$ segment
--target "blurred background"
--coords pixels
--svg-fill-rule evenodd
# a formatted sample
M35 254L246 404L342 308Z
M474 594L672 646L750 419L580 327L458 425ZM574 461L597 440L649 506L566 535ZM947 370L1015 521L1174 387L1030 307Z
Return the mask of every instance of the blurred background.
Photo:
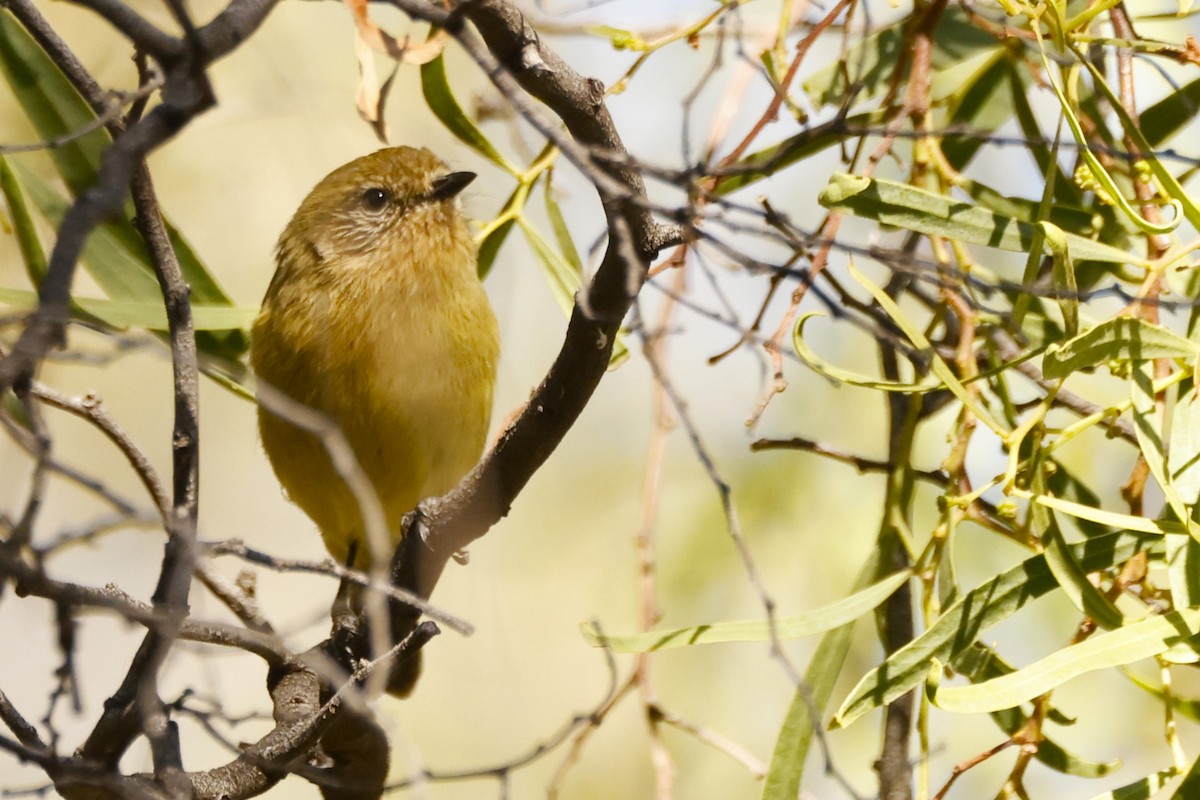
M476 626L469 638L446 631L426 649L424 676L413 698L376 704L393 744L393 777L484 768L514 761L602 702L613 680L604 652L587 645L578 628L589 620L611 633L636 631L641 615L634 538L647 522L645 484L656 417L651 373L631 336L632 359L608 375L578 423L501 523L471 548L469 565L450 567L433 602ZM329 170L380 145L353 105L358 82L351 17L339 3L281 2L257 36L211 70L218 102L149 161L163 207L239 306L256 307L272 273L274 241L302 197ZM869 458L880 458L886 412L878 393L836 386L788 359L786 392L774 399L753 430L746 426L771 377L760 348L745 346L713 366L707 360L739 340L737 328L685 307L672 319L664 364L718 473L729 486L745 540L781 617L816 608L846 596L877 535L883 479L806 453L749 451L758 436L803 436ZM657 52L609 106L631 154L654 165L679 169L713 143L718 153L739 139L772 95L740 52L707 36ZM763 617L762 604L732 542L716 485L673 411L659 501L650 516L657 547L660 628ZM283 497L258 442L253 405L204 379L200 533L205 540L241 539L254 548L293 558L322 559L325 553L310 521ZM759 767L766 764L795 687L766 644L731 644L666 651L650 659L652 686L663 709L737 744ZM165 477L170 471L171 375L168 350L150 336L134 334L119 353L108 338L74 327L68 352L43 366L40 380L66 394L94 393ZM498 429L538 383L561 343L566 320L525 242L513 235L486 280L501 326L503 350L493 428ZM631 2L524 4L552 46L580 72L610 84L638 57L583 29L602 24L653 32L671 30L713 11L711 0ZM644 707L628 696L591 735L560 785L565 798L649 797L654 790ZM165 698L193 689L197 708L216 698L236 725L213 721L236 741L251 742L271 727L263 664L252 656L179 647L166 673ZM1125 734L1081 726L1063 729L1062 740L1099 761L1124 760L1114 777L1056 795L1059 777L1035 766L1027 782L1042 797L1086 796L1165 765L1158 706L1126 690L1104 719ZM0 686L31 720L44 716L58 661L50 603L0 597ZM392 142L430 147L454 167L481 174L465 194L465 207L477 219L493 218L512 189L512 180L446 133L421 100L417 69L401 67L386 109ZM125 671L142 631L98 612L81 618L78 652L82 714L60 703L53 717L63 751L75 748ZM120 527L55 559L54 575L93 585L115 584L141 600L149 599L162 557L162 530ZM223 558L217 566L231 578L252 569L263 612L299 651L324 638L335 584L328 578L269 572ZM682 798L756 798L762 785L750 768L670 725L663 730ZM815 750L804 786L812 798L873 795L881 713L828 735L835 777ZM137 79L126 46L88 11L57 1L42 9L104 86L131 88ZM79 420L46 411L58 456L103 477L111 490L149 506L134 473L110 444ZM513 162L525 163L537 146L479 71L452 44L447 67L459 101L494 110L482 128ZM766 281L719 262L690 272L684 297L701 310L723 307L747 323L763 302ZM1008 657L1027 663L1068 639L1076 621L1067 602L1056 596L996 630ZM836 147L751 189L805 224L821 219L815 194L841 162ZM986 718L939 715L932 728L933 784L938 787L953 765L1004 740ZM556 195L585 262L594 266L604 229L598 200L566 162L556 172ZM57 481L34 533L40 542L94 524L105 510L93 497ZM873 372L873 350L820 319L810 325L810 344L833 363ZM960 557L966 587L1024 556L1016 546L963 536ZM571 740L512 773L509 797L539 797L570 756ZM0 507L19 510L28 490L30 460L8 441L0 443ZM217 766L231 757L194 719L182 717L188 770ZM869 619L861 621L835 704L881 656ZM1074 681L1055 696L1060 708L1081 710L1124 680L1106 672ZM951 797L993 796L1012 762L1005 754L962 777ZM495 779L416 784L412 797L469 798L498 796ZM1124 462L1108 466L1101 443L1077 456L1079 472L1106 488L1125 479ZM749 3L738 15L748 41L774 34L779 5ZM0 87L0 142L37 139L10 96ZM1028 195L1037 172L999 160L983 167L997 184ZM0 286L28 286L13 237L0 234ZM0 755L0 789L11 792L39 787L39 773ZM373 19L396 35L425 33L391 8L372 8ZM199 618L226 618L219 603L196 586L192 608ZM816 640L785 642L787 659L802 673ZM315 789L293 777L274 789L273 797L316 797ZM643 290L643 316L653 320L669 280ZM804 62L812 71L836 58L838 43L830 39ZM945 454L945 441L927 435L920 445L931 470ZM792 287L787 282L765 315L764 331L773 330ZM916 522L932 525L934 493L920 491ZM999 450L971 468L986 476L1004 469ZM223 4L207 0L190 4L198 20L210 18ZM651 198L678 200L677 188L652 181ZM151 768L144 747L122 764L131 771ZM133 7L169 26L160 6L144 0ZM747 240L744 252L770 260L771 245ZM33 153L20 161L51 176L46 156ZM624 682L634 658L618 656L616 678ZM792 120L761 140L764 145L792 132ZM879 2L877 23L900 13ZM81 274L77 293L95 291ZM685 85L701 90L684 105Z

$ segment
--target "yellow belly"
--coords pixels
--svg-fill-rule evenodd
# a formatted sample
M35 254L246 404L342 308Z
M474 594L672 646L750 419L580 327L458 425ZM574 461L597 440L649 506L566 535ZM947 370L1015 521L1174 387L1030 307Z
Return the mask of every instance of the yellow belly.
M497 350L496 322L479 282L433 302L413 302L411 287L372 286L368 294L343 287L317 298L282 293L268 300L254 329L253 364L258 378L289 397L322 413L341 430L381 501L393 545L400 539L400 519L423 499L445 493L477 462L485 443L490 416ZM345 564L351 541L359 541L355 567L369 566L361 510L319 439L260 406L259 421L264 448L287 495L315 521L333 558Z

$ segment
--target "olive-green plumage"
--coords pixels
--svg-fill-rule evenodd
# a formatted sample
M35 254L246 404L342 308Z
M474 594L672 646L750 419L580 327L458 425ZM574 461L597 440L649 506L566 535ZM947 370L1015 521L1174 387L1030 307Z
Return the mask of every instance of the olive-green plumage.
M394 541L398 541L401 518L423 499L445 493L476 463L484 445L490 416L498 348L497 324L477 274L475 244L458 207L457 193L472 179L471 173L453 173L428 150L400 147L381 150L338 168L322 180L303 201L278 241L276 270L253 328L252 364L259 379L293 399L322 413L341 429L379 496ZM333 558L345 563L351 541L359 540L355 567L366 567L368 555L359 507L319 440L260 406L259 423L264 447L287 495L315 521Z

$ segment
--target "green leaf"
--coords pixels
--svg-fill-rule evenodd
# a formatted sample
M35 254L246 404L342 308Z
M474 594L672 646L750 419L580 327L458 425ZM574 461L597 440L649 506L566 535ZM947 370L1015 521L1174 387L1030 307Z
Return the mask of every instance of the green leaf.
M839 118L819 125L809 127L779 143L745 156L725 169L725 174L718 178L712 191L716 196L725 196L781 171L792 164L807 158L821 151L844 141L847 130L877 126L886 119L882 111L853 115L843 120Z
M1181 698L1173 692L1169 692L1142 679L1133 670L1122 670L1126 678L1146 692L1152 695L1161 702L1169 702L1172 710L1186 717L1194 722L1200 722L1200 701L1192 699Z
M1125 134L1131 138L1141 150L1144 161L1149 170L1159 182L1163 193L1176 207L1176 214L1181 211L1183 215L1194 228L1200 229L1200 209L1183 188L1173 174L1156 155L1156 150L1145 137L1137 121L1132 117L1111 88L1103 75L1090 60L1075 52L1076 56L1092 75L1094 85L1100 95L1107 99L1110 107L1120 120ZM1085 148L1081 153L1085 156L1088 152ZM1178 223L1177 219L1171 222ZM1099 127L1106 130L1104 126Z
M423 95L430 110L455 137L511 175L516 176L521 172L508 161L467 115L457 101L449 84L445 67L444 53L421 66L420 72Z
M1048 379L1065 378L1073 372L1111 361L1139 361L1162 358L1175 358L1194 359L1200 356L1200 345L1178 335L1165 328L1139 319L1119 317L1101 323L1061 345L1051 345L1044 355L1043 372Z
M1192 800L1200 794L1200 759L1196 759L1191 766L1185 776L1182 782L1177 786L1175 791L1172 795L1172 800Z
M116 328L140 327L155 330L164 330L167 326L165 309L161 300L151 301L115 300L80 297L73 297L73 304L90 316ZM191 310L196 331L225 330L250 326L259 310L255 307L215 306L194 304ZM0 303L21 309L34 309L37 303L37 295L33 292L0 287Z
M1079 297L1074 264L1070 254L1069 242L1064 231L1050 222L1039 223L1043 233L1045 247L1051 253L1053 268L1052 272L1059 296L1058 302L1063 318L1064 332L1069 337L1075 336L1079 329Z
M1177 644L1186 643L1200 632L1200 608L1189 608L1151 616L1062 649L1026 668L979 684L965 687L939 688L931 699L940 709L960 713L988 712L1012 707L1044 694L1074 678L1089 672L1123 665L1160 654Z
M974 205L898 183L835 172L819 197L819 202L827 208L873 220L885 225L902 228L970 244L983 245L1013 252L1029 252L1034 242L1035 228L1032 224L993 213ZM1137 257L1107 245L1067 233L1066 237L1075 259L1122 263L1141 263Z
M1200 112L1200 79L1195 79L1142 111L1138 116L1142 132L1151 145L1158 147L1175 135Z
M0 190L3 194L9 210L22 259L31 282L35 286L39 286L47 271L46 257L32 219L20 184L4 156L0 154Z
M816 106L829 105L842 106L851 92L851 83L856 91L855 100L862 101L886 91L898 77L896 73L897 64L903 63L907 74L910 61L903 56L910 44L913 17L906 17L853 45L843 58L812 75L802 85ZM932 55L933 77L936 81L940 74L979 57L981 53L1000 49L996 38L973 23L964 10L952 5L941 16L934 33L934 46Z
M570 313L574 305L574 298L581 285L583 275L571 265L559 252L555 250L537 230L522 217L518 222L537 259L542 266L553 294L561 309L566 313Z
M138 301L161 300L161 289L149 265L144 246L139 236L126 224L107 222L97 226L86 240L82 256L82 260L89 273L103 291L112 298ZM30 169L14 161L13 166L35 207L56 228L60 225L71 202Z
M1120 761L1106 762L1089 761L1069 752L1047 735L1043 725L1042 734L1044 738L1039 742L1035 758L1050 768L1062 773L1092 779L1106 776L1121 766ZM953 665L956 671L976 683L1013 672L1015 668L1009 664L990 647L976 643L955 659ZM1018 707L991 712L990 716L1005 733L1012 735L1024 728L1030 716ZM1065 724L1072 724L1060 711L1052 707L1047 712L1047 717Z
M603 634L593 623L584 623L581 627L585 639L593 646L610 648L616 652L626 653L658 651L696 645L736 642L762 642L771 640L771 627L766 619L708 624L670 630L621 635ZM839 601L807 613L775 620L775 635L781 640L800 638L831 630L846 624L872 611L912 576L907 570L889 576L874 584Z
M1200 538L1200 530L1191 521L1191 513L1176 490L1169 473L1168 456L1163 438L1163 425L1160 419L1154 384L1155 365L1151 361L1139 360L1132 365L1130 382L1132 418L1138 444L1149 469L1162 490L1169 506L1176 518L1186 525L1191 536Z
M0 9L0 70L26 115L40 136L47 141L59 140L82 131L95 124L96 115L53 62L7 9ZM103 126L80 136L75 136L48 151L63 179L74 195L78 195L95 184L101 157L112 141Z
M560 208L553 196L552 187L552 179L548 177L544 186L544 197L547 213L559 252L582 281L583 263ZM625 332L619 330L609 361L608 369L612 370L627 360L629 355Z
M97 183L101 159L112 140L105 129L98 125L95 113L48 56L7 10L0 9L0 70L32 124L43 139L62 143L48 150L58 172L72 194L76 197ZM84 264L113 300L149 299L143 290L151 286L155 297L160 296L157 281L142 239L127 220L103 224L102 231L90 237L84 255ZM184 278L190 288L192 301L202 305L232 305L232 301L169 220L164 220ZM56 227L70 202L30 171L13 162L14 167L35 205ZM196 339L201 352L234 359L248 348L248 338L243 330L216 330L203 333ZM92 240L101 235L109 242L93 247ZM77 135L90 127L96 128L85 134ZM116 261L104 260L111 255ZM132 290L123 294L122 287Z
M503 244L515 223L515 219L511 218L491 230L479 244L477 268L479 276L482 280L488 275Z
M994 131L1009 120L1013 113L1007 90L1011 66L1005 50L997 49L989 55L985 71L954 87L948 101L951 107L947 127L952 130L961 129L975 132ZM977 135L965 136L947 135L942 142L942 151L955 170L962 170L986 142L983 137ZM1028 72L1022 72L1023 80L1028 81Z
M910 394L925 393L943 388L943 384L935 379L918 384L895 382L875 379L843 369L827 362L810 349L804 339L804 328L807 322L814 317L823 316L822 312L805 312L798 317L793 330L793 346L799 358L808 366L820 375L834 381L863 388Z
M1111 528L1157 536L1163 536L1170 533L1186 533L1186 527L1180 523L1168 520L1155 520L1144 517L1118 513L1050 496L1040 495L1033 498L1035 502L1082 520L1086 520Z
M1185 504L1192 506L1200 499L1200 395L1193 389L1182 393L1176 402L1171 418L1169 450L1169 478Z
M1024 222L1037 223L1040 203L1023 198L1003 195L991 187L968 178L963 178L957 182L957 186L965 192L980 206L999 215L1011 217ZM1097 231L1097 219L1091 212L1077 207L1053 204L1048 209L1048 221L1068 232L1084 237L1089 237Z
M1079 611L1107 629L1114 629L1124 625L1124 617L1114 604L1088 580L1088 573L1083 569L1071 548L1067 544L1051 509L1041 504L1033 503L1030 510L1035 531L1039 534L1043 545L1046 562L1060 587ZM1046 490L1040 463L1035 466L1037 477L1034 484L1034 494L1044 495Z
M762 800L795 800L799 793L804 768L815 731L821 724L834 687L843 669L852 639L854 623L850 622L824 634L809 664L802 682L796 689L784 721L778 734L763 789ZM879 569L879 556L877 551L868 557L860 570L853 587L854 594L863 590Z
M845 699L833 722L834 726L845 727L872 709L883 706L911 690L924 680L933 658L947 664L973 644L983 631L1015 613L1029 603L1059 587L1043 556L1038 554L967 593L945 611L926 632L893 654L881 665L864 676ZM1135 554L1158 546L1159 537L1128 532L1120 532L1092 538L1083 543L1069 546L1084 572L1100 571L1124 562Z
M1168 782L1177 777L1178 773L1174 768L1168 768L1121 787L1117 789L1094 796L1091 800L1148 800L1164 788Z
M849 266L849 273L857 282L871 293L875 300L901 331L917 348L929 356L931 371L962 404L980 421L1001 437L1006 437L1009 432L967 391L954 373L937 352L919 327L912 322L902 311L894 299L863 275L851 262Z

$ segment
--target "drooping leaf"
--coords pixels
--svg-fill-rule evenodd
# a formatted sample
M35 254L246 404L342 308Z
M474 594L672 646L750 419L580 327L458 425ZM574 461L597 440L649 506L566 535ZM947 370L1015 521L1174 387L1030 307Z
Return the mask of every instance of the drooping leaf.
M35 286L40 285L47 271L47 261L23 192L19 181L4 156L0 154L0 191L3 195L10 214L20 253L31 282Z
M713 623L670 630L621 635L604 634L589 622L581 627L585 638L592 646L607 647L621 653L657 651L695 645L736 642L763 642L771 640L772 628L766 620ZM832 630L867 614L885 600L912 576L908 571L896 573L839 601L807 613L775 620L774 633L781 641L804 637Z
M424 97L429 108L448 130L458 139L514 177L520 173L500 152L462 109L452 91L446 72L444 53L421 66L421 81Z
M824 634L806 670L803 682L797 687L776 739L762 794L762 800L795 800L799 793L804 769L815 731L821 725L836 682L842 672L851 643L854 625L853 621ZM857 593L867 588L871 579L878 573L880 557L877 550L862 564L851 593Z
M98 121L97 116L48 56L7 10L0 9L0 69L27 117L44 140L57 142L49 151L56 168L72 195L76 197L97 183L101 160L112 140ZM84 254L84 265L113 300L148 300L142 290L151 286L159 297L158 285L145 246L131 223L124 219L103 224L102 230L90 238ZM170 220L164 221L193 302L215 306L233 303ZM70 201L16 161L11 165L37 209L57 227ZM201 333L196 339L200 351L227 358L236 358L246 350L249 341L243 330L214 330ZM92 248L92 240L101 235L108 243ZM132 214L129 204L126 217Z
M887 704L919 685L925 679L933 658L947 664L974 643L986 629L1015 613L1034 600L1056 589L1058 585L1042 555L1030 558L962 596L960 600L948 608L927 631L889 657L885 662L862 678L843 702L834 719L834 726L845 727L869 711ZM1070 547L1084 572L1095 572L1123 563L1136 553L1150 550L1158 545L1160 537L1123 531L1109 535L1096 537Z
M118 329L134 327L152 330L165 330L167 326L166 312L161 300L155 301L114 300L97 298L73 297L72 304L90 316ZM213 306L196 304L191 306L194 328L198 331L217 331L248 327L257 315L257 307ZM37 305L37 295L33 292L0 287L0 303L22 310L32 310Z
M1034 503L1030 510L1035 532L1040 536L1047 565L1064 593L1081 613L1097 622L1102 628L1111 629L1120 627L1124 622L1124 617L1114 604L1089 581L1087 572L1080 564L1074 552L1068 545L1051 509L1042 504ZM1036 495L1045 495L1044 472L1035 466L1038 476L1035 480L1033 490Z
M1050 768L1062 773L1085 778L1098 778L1109 774L1120 767L1120 761L1104 762L1090 761L1068 751L1051 738L1043 725L1042 736L1035 758ZM999 656L993 648L977 643L954 660L953 664L955 671L976 683L1014 672L1015 668ZM1025 728L1030 716L1018 707L991 712L990 716L1005 733L1012 735ZM1050 707L1046 712L1047 718L1060 724L1072 724L1073 720L1067 718L1056 707Z
M940 688L934 693L933 703L944 710L961 713L985 712L1009 708L1037 697L1084 673L1128 664L1160 654L1178 644L1185 643L1200 633L1200 608L1190 608L1149 616L1112 631L1103 633L1057 651L1026 668L976 685L962 687Z

